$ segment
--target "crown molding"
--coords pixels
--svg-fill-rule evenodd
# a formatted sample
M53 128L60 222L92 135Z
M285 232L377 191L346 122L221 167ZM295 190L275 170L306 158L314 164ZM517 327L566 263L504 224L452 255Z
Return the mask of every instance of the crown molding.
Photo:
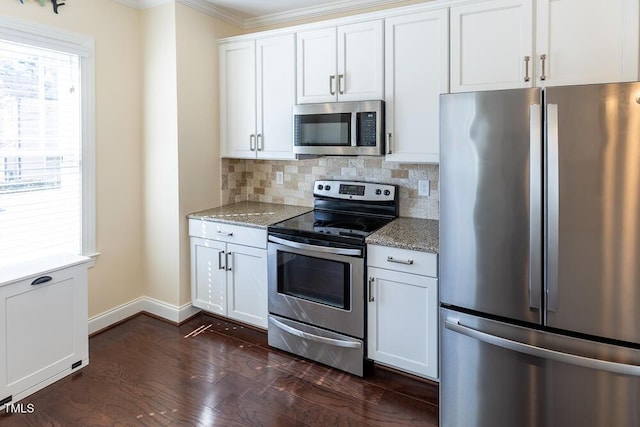
M334 14L360 10L366 8L397 3L405 0L340 0L327 4L296 9L286 12L272 14L244 19L225 9L216 6L206 0L112 0L135 9L142 10L175 1L208 15L244 29L253 29L265 26L282 24L305 19L322 17Z
M305 19L316 18L347 12L360 10L366 8L402 2L403 0L340 0L326 4L296 9L286 12L272 14L244 19L244 29L253 29L261 27L286 23Z

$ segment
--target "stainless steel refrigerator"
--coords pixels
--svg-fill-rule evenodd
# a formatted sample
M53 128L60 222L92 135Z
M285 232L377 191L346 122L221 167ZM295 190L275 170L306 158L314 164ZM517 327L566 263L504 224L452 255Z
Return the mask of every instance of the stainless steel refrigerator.
M640 83L623 83L441 95L440 232L441 358L440 425L444 427L640 426Z

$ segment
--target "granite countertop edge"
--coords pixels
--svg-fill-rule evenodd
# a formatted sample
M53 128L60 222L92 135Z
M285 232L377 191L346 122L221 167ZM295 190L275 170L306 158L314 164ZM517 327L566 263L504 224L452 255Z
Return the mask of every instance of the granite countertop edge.
M365 239L367 244L392 247L423 252L439 254L439 224L438 220L423 219L404 217L399 217L382 228L373 233Z
M261 229L265 229L269 226L274 224L305 213L309 212L314 209L310 207L291 205L262 202L247 202L234 203L191 213L186 216L190 219L195 219Z

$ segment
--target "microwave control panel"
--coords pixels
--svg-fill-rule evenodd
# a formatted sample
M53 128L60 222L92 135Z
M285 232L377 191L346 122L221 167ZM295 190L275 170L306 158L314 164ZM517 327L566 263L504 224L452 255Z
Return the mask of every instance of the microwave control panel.
M357 145L360 146L376 146L377 142L376 123L376 112L359 112L357 115L357 128L358 132Z

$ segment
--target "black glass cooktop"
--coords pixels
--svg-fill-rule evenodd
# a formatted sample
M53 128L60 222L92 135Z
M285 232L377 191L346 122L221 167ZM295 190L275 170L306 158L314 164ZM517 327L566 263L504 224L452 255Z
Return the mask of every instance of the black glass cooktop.
M270 227L270 231L277 231L292 235L308 236L320 239L324 237L343 238L350 240L364 241L365 237L390 222L394 218L378 216L371 216L360 214L353 214L321 211L317 210L277 223Z

